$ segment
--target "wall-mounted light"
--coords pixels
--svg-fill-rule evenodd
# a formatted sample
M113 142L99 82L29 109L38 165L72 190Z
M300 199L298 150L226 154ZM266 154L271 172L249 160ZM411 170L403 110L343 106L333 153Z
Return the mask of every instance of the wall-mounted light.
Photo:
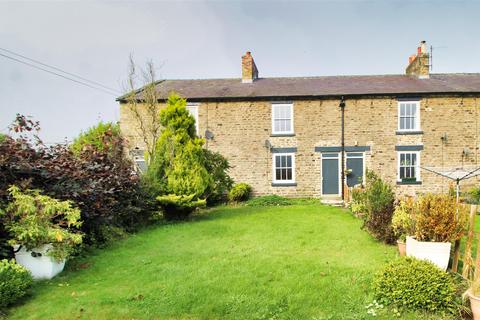
M269 149L269 151L272 147L272 145L268 139L266 140L265 140L264 144L265 148Z
M214 135L211 131L207 130L205 132L205 138L208 140L212 140L214 139Z

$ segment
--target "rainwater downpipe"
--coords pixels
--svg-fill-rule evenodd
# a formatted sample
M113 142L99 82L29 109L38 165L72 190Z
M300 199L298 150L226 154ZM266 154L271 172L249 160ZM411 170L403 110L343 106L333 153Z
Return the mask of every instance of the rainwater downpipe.
M345 108L346 104L345 103L344 98L342 95L339 106L341 110L341 193L342 201L344 201L345 195L344 185L345 175Z

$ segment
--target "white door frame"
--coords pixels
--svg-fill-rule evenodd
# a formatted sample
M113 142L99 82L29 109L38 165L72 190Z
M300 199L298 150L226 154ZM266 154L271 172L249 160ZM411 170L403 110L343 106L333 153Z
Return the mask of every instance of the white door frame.
M342 185L341 180L341 152L322 152L321 155L321 192L322 196L341 196ZM332 160L336 159L338 163L338 194L324 194L323 185L323 161L324 159L328 160ZM336 154L336 157L326 157L324 158L323 154Z
M363 186L366 182L366 173L365 156L365 152L344 152L346 153L345 158L345 167L347 170L347 159L362 159L363 174L362 177L362 184ZM359 153L362 155L358 156L348 156L349 153ZM347 176L345 175L344 179L345 179L344 183L346 184L347 180Z

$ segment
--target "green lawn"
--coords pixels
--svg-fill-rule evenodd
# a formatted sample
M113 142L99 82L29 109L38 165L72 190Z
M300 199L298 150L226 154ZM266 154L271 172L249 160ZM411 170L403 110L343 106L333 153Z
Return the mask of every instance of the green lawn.
M364 307L371 302L370 283L374 272L384 263L396 257L396 248L384 245L374 240L364 231L360 230L361 222L345 210L313 204L263 208L245 207L221 207L204 213L190 222L157 226L118 242L106 249L94 251L91 256L72 262L67 271L52 281L36 283L31 296L10 310L10 319L313 319L371 319ZM439 319L421 314L403 314L402 319ZM388 314L375 319L391 319Z

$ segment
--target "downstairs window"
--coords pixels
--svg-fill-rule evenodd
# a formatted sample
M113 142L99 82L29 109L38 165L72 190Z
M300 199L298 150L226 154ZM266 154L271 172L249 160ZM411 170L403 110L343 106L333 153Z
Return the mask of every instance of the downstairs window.
M398 181L407 182L415 182L420 181L420 170L419 166L420 158L419 160L420 152L398 152Z
M295 183L295 157L293 153L274 153L273 156L273 183Z

